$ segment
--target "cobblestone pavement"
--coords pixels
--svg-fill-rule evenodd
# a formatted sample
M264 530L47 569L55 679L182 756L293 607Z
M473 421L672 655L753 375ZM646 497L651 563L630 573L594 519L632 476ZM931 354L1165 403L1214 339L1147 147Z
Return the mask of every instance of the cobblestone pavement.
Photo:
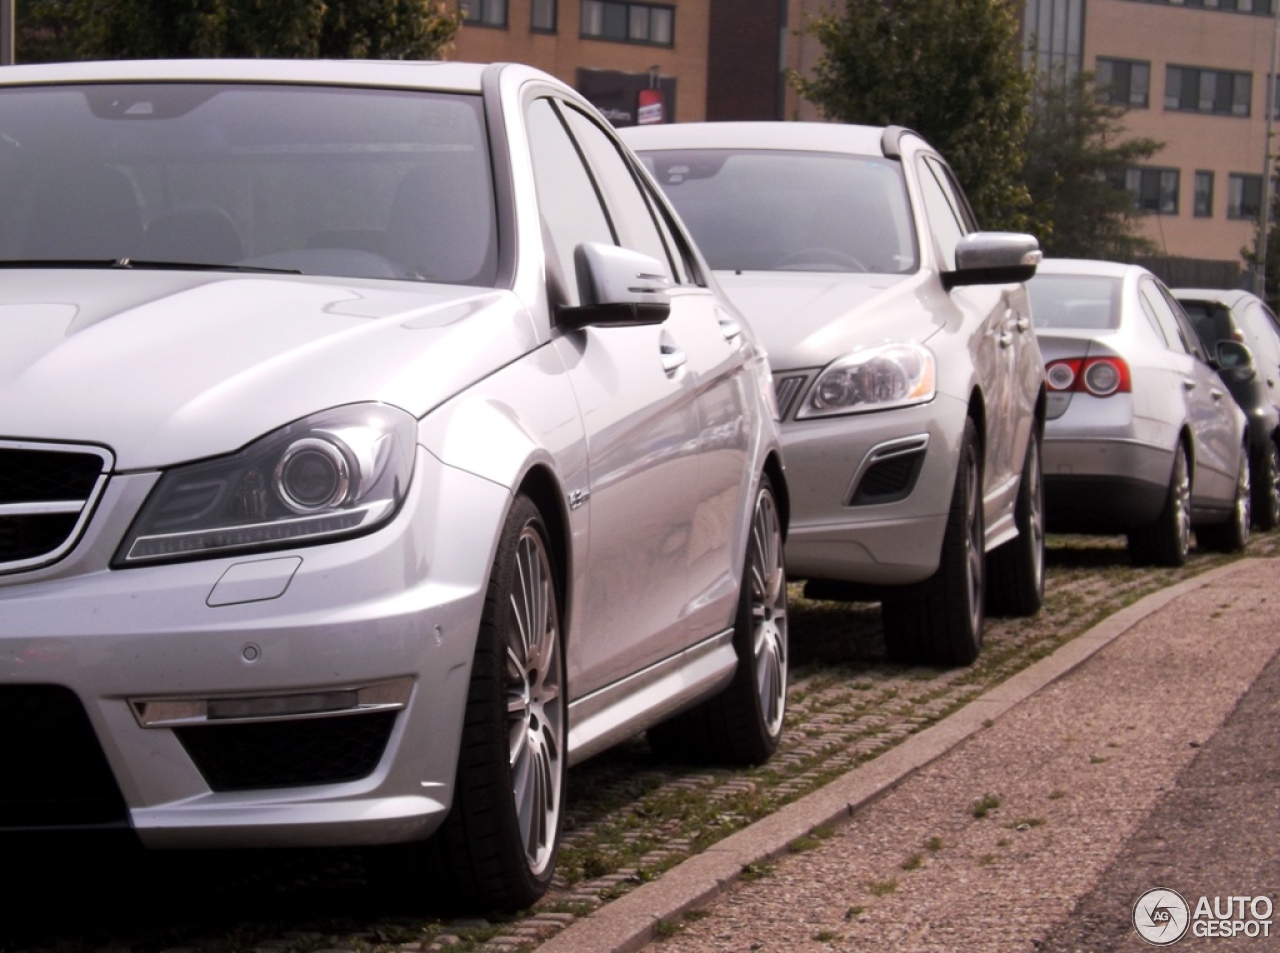
M1083 665L1031 696L840 826L758 871L688 919L667 924L670 935L646 948L654 953L809 953L879 949L917 953L1025 953L1147 949L1129 919L1132 905L1146 890L1176 888L1186 896L1273 895L1279 886L1271 832L1280 804L1275 785L1276 728L1273 660L1280 658L1280 563L1256 561L1178 598L1131 628ZM1274 949L1274 940L1196 941L1189 935L1178 948ZM1245 723L1223 726L1256 682L1261 705L1246 706Z
M0 917L0 953L22 950L101 950L119 953L190 950L355 951L516 950L530 948L611 899L656 876L682 859L878 754L965 704L1124 605L1149 592L1222 563L1225 558L1196 554L1182 571L1131 568L1121 540L1069 537L1052 540L1046 608L1035 620L989 620L983 654L972 668L948 670L903 668L885 662L876 607L797 601L792 612L792 679L786 733L776 758L763 768L742 771L658 763L639 739L570 771L566 829L556 884L528 915L504 922L397 915L366 884L361 855L355 851L146 854L117 846L88 850L80 837L53 851L44 845L11 857L27 874ZM28 911L46 908L49 894L67 897L66 912L54 925ZM1280 548L1275 534L1251 542L1251 555L1274 555Z

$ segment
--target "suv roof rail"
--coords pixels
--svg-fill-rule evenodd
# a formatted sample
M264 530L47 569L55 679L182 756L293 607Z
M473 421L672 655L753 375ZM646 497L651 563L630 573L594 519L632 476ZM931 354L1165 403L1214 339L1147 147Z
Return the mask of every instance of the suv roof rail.
M904 135L919 135L907 127L892 125L885 128L881 140L881 149L884 157L897 159L901 157L900 141Z

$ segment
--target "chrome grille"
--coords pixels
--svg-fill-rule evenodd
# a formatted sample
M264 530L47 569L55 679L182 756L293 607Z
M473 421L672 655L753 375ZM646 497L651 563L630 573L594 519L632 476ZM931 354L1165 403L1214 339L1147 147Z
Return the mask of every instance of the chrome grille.
M0 572L10 572L46 564L61 558L76 542L105 483L113 461L109 451L82 445L56 445L0 440Z

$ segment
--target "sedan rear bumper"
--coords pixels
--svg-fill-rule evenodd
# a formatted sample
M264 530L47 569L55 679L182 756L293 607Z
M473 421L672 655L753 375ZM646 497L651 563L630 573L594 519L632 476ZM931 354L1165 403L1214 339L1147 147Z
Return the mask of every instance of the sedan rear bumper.
M1150 525L1157 519L1166 499L1173 462L1173 451L1137 441L1118 439L1056 438L1046 433L1043 450L1046 516L1047 528L1052 532L1086 532L1107 533L1124 532Z

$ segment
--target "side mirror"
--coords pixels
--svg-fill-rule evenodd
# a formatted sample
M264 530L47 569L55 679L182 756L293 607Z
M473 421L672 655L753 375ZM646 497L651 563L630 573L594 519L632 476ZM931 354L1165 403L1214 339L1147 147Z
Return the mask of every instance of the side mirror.
M566 326L577 330L590 326L630 326L662 323L670 313L669 287L671 283L666 269L657 259L631 250L603 243L590 242L577 246L574 254L581 306L561 308L557 319Z
M1026 281L1033 277L1043 256L1037 240L1031 235L1006 232L977 232L963 237L957 244L955 254L956 270L942 273L943 287L949 291L958 286L987 284L1003 284Z
M1224 378L1234 381L1245 381L1253 377L1256 372L1252 353L1246 345L1235 340L1225 339L1216 344L1215 365Z

